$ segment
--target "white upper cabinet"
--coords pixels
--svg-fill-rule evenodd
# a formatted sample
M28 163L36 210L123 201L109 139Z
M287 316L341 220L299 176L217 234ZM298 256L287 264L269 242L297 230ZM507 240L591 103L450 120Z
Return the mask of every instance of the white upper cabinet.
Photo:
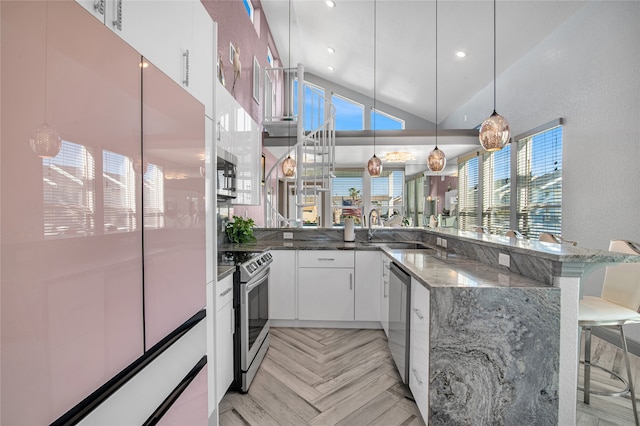
M237 197L232 203L238 205L259 205L261 189L261 169L260 165L261 153L261 131L259 126L229 92L229 91L216 80L217 145L227 151L237 156L238 160L236 181Z
M213 113L214 43L214 24L201 2L196 0L174 0L152 1L128 0L75 0L169 77L184 88L205 105L205 114L211 117Z

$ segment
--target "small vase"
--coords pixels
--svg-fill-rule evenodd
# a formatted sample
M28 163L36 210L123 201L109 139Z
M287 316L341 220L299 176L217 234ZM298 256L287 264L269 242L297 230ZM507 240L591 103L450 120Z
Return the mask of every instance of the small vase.
M352 217L346 217L344 220L344 241L347 242L353 242L355 241L354 220Z

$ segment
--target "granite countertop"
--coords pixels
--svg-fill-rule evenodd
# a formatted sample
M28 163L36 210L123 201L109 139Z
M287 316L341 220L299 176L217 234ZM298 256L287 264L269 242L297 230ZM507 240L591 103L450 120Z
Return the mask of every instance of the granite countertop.
M531 279L518 274L487 265L460 255L441 250L432 251L416 250L400 250L382 248L388 257L400 264L403 269L431 290L442 287L477 288L546 287L550 287L542 282Z

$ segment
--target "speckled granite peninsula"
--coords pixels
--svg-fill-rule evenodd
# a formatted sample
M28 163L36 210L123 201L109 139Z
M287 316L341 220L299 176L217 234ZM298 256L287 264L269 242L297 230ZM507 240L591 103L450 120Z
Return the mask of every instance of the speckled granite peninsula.
M570 247L475 233L436 229L378 228L373 235L373 241L421 241L437 249L429 251L396 249L369 244L366 230L356 230L356 243L343 243L341 229L256 229L257 243L246 245L247 249L330 250L383 250L386 255L412 276L412 285L423 285L429 292L429 368L428 425L536 425L575 424L575 408L577 396L577 318L581 276L589 269L609 263L640 262L640 257L575 247ZM498 264L500 254L509 255L509 267ZM293 232L294 240L283 240L282 231Z

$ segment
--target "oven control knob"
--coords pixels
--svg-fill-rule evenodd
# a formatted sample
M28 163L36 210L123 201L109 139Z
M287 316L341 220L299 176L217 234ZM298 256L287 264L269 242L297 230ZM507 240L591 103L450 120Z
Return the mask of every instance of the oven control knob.
M256 261L258 265L262 265L262 263L263 263L261 259L257 259Z

